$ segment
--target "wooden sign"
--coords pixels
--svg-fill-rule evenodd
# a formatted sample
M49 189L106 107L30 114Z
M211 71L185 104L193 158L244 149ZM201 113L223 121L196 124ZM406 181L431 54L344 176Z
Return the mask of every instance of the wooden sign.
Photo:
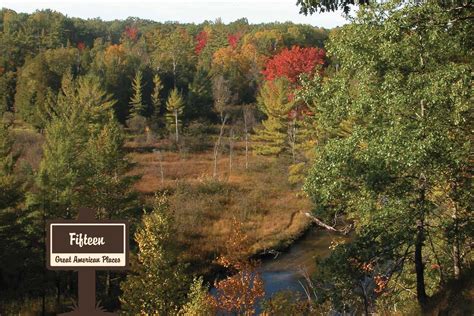
M128 232L128 223L124 221L101 221L95 220L94 211L86 208L80 208L77 220L64 220L48 221L46 226L47 234L47 268L53 270L78 270L78 305L72 312L61 314L70 316L81 315L97 316L102 315L116 315L111 313L104 312L95 302L96 288L96 270L119 270L128 268L129 237Z
M126 222L110 221L90 222L68 221L49 221L47 227L47 265L48 269L59 270L70 270L80 268L89 268L113 270L126 268L128 263L128 227Z

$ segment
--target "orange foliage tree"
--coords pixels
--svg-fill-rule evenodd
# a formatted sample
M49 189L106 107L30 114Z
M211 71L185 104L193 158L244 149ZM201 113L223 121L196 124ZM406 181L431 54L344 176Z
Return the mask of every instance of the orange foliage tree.
M239 315L251 315L255 314L255 306L259 299L263 298L265 294L263 280L258 270L258 262L248 259L247 256L250 243L248 238L242 230L242 224L234 219L232 231L228 240L225 245L225 254L217 259L218 263L229 269L232 275L220 281L216 281L214 285L217 291L216 295L210 298L212 306L217 310L226 313L235 313Z

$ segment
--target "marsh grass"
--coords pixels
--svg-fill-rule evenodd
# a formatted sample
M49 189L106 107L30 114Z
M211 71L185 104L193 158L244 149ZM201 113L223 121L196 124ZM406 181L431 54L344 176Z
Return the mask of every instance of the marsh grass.
M175 216L178 232L178 238L183 248L183 260L196 263L197 269L206 268L221 252L224 243L231 231L233 219L243 222L243 228L252 242L247 255L251 255L289 242L301 234L309 225L307 218L301 214L300 210L309 210L310 202L301 195L299 189L287 181L287 160L255 156L251 156L249 168L245 170L245 155L243 151L244 146L240 143L235 143L232 172L229 172L229 158L224 149L218 159L218 177L212 178L212 149L202 151L181 153L171 148L166 141L153 144L156 150L160 150L164 177L162 184L158 158L153 152L130 151L129 157L136 164L133 173L142 175L141 179L136 185L137 190L150 197L157 191L168 191L171 209Z

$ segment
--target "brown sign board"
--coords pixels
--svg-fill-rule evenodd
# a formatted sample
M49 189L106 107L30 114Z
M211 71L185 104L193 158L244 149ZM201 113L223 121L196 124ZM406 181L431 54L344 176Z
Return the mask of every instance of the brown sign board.
M60 220L47 222L47 268L53 270L75 270L85 268L92 268L96 270L116 270L127 269L128 265L129 238L128 233L128 223L123 221L103 221L89 222Z

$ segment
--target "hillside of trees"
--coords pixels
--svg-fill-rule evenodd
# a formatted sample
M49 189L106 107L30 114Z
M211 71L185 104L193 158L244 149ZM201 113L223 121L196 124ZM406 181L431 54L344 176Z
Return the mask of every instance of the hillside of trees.
M111 21L74 19L48 9L25 15L3 7L0 18L0 314L53 314L71 310L77 300L77 272L46 270L45 224L48 219L76 219L78 207L93 208L98 219L127 219L131 227L131 269L125 272L98 271L97 294L103 309L131 315L344 315L469 314L474 312L472 186L472 141L473 5L463 1L396 1L362 2L348 25L331 30L292 23L249 24L245 18L225 25L219 19L198 24L162 23L136 18ZM288 291L267 296L258 259L267 254L285 250L313 224L333 237L329 254L317 258L315 274L305 275L304 294ZM297 1L303 13L353 8L350 1Z

